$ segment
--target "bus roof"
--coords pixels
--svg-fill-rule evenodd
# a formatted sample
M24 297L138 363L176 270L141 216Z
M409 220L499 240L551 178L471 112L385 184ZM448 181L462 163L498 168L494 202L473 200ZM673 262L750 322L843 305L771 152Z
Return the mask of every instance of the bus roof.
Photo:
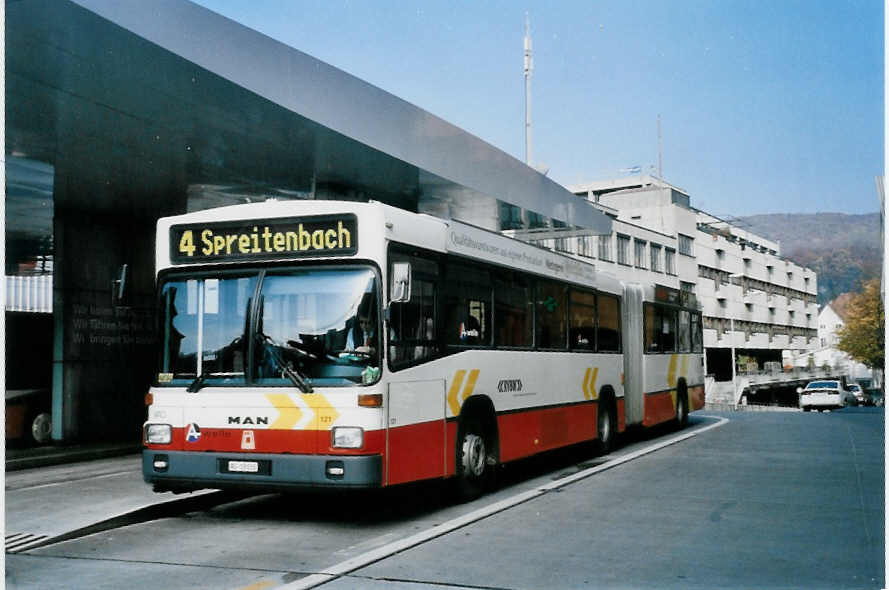
M456 220L446 220L425 214L415 213L374 201L368 203L331 200L302 200L298 201L270 201L229 206L198 211L159 219L157 226L157 272L175 265L171 257L169 233L174 226L199 226L203 224L223 224L241 221L270 220L318 216L353 215L360 220L361 228L379 228L378 237L372 230L362 229L362 240L366 236L404 243L440 253L446 253L588 286L616 294L623 291L621 282L611 274L598 271L592 262L587 262ZM265 261L289 259L283 255L276 258L264 257Z

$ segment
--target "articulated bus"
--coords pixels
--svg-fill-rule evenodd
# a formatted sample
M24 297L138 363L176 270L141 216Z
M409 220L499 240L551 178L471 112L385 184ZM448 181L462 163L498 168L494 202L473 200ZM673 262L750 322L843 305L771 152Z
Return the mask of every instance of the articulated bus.
M376 488L435 478L452 479L462 500L481 495L498 465L560 447L593 440L607 453L619 433L634 425L685 424L689 412L703 407L702 323L694 296L662 285L626 284L582 261L463 223L412 213L382 204L332 201L267 202L200 211L159 220L157 234L159 345L158 371L148 394L143 457L143 478L158 491L188 491L202 488L280 490L309 487Z

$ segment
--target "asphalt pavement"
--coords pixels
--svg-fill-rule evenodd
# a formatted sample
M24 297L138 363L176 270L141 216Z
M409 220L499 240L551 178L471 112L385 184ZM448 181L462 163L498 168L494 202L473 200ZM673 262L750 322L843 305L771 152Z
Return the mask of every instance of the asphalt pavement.
M66 541L7 555L7 588L205 588L310 588L316 581L334 589L535 588L882 588L885 576L884 415L882 408L860 408L822 414L746 412L694 413L689 428L679 433L657 431L629 441L608 457L554 458L509 467L499 490L465 506L432 499L435 487L409 488L381 496L345 498L267 495L226 502L226 498L154 495L141 480L137 454L11 473L6 483L7 527L30 533L49 522L64 521L66 529L103 518L106 528L84 529ZM727 419L726 424L675 442L671 441ZM157 508L157 504L188 501L178 508ZM100 511L79 522L81 510Z

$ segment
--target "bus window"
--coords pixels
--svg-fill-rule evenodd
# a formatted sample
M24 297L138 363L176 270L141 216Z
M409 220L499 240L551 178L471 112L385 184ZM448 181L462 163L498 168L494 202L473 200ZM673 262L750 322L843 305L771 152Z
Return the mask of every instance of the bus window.
M448 267L444 284L444 325L446 344L460 346L490 346L491 304L491 281L487 271L463 264L453 264Z
M693 351L699 353L703 351L703 342L701 320L701 315L697 313L691 313L691 332Z
M527 278L520 274L504 271L495 278L495 303L494 308L495 344L499 347L531 347L533 343L533 296L530 283Z
M645 352L659 353L676 352L676 311L659 305L645 304L644 312Z
M662 317L661 329L658 332L660 340L660 352L676 352L676 310L668 308L660 308L660 313Z
M596 311L595 307L596 299L594 294L572 290L570 296L569 325L569 345L572 350L586 350L591 351L596 349L596 337L595 323Z
M678 326L679 352L691 352L691 325L690 312L685 310L680 310L678 313Z
M566 349L567 338L565 304L567 287L563 285L548 281L538 281L537 286L537 314L536 318L537 336L537 347L548 349Z
M228 384L245 382L247 359L247 318L257 276L245 277L222 275L216 278L186 279L173 278L164 283L161 292L162 339L160 373L165 375L166 384L174 384L174 380L185 379L191 381L199 375L223 380ZM198 341L201 349L198 356Z
M436 349L435 296L436 288L435 278L438 274L438 266L436 262L416 257L393 255L389 264L400 261L410 261L412 270L412 291L410 301L390 304L389 339L389 352L391 364L401 365L418 362L434 356Z
M597 297L597 350L601 352L619 352L621 349L620 319L619 298L607 295L599 294Z

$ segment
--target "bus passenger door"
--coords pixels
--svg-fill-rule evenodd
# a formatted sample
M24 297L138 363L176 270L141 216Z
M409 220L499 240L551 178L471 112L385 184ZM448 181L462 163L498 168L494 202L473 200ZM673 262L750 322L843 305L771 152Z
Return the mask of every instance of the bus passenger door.
M446 466L445 380L434 380L389 383L387 427L387 484L391 485L417 480L444 477Z

